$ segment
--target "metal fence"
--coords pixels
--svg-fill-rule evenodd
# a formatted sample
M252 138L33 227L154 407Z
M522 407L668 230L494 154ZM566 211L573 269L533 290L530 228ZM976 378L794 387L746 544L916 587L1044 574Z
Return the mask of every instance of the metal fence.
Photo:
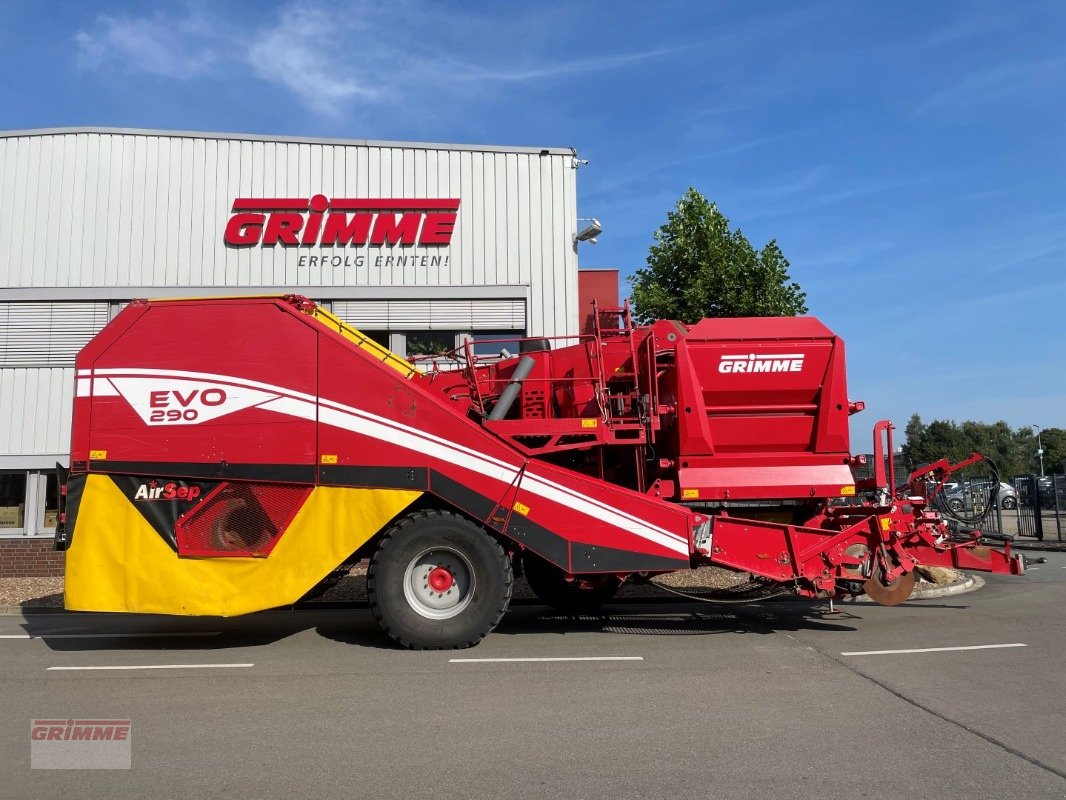
M1064 542L1063 530L1066 525L1066 475L1052 475L1044 477L1027 475L1014 478L1014 486L1017 492L1017 507L1014 512L1015 520L1009 520L1015 524L1014 534L1019 537L1031 538L1041 541Z
M1066 475L1039 476L1027 475L1015 477L1011 483L1003 482L993 499L994 482L988 479L965 479L947 484L933 501L946 517L958 519L965 527L973 527L988 535L1047 541L1064 542L1064 530L1066 526Z

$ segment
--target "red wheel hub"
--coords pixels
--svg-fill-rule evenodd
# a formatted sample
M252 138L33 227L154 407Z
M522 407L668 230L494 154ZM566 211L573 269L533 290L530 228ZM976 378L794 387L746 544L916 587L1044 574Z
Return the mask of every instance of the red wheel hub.
M453 586L454 580L450 571L442 567L436 567L430 571L427 579L427 583L432 590L439 593L447 591Z

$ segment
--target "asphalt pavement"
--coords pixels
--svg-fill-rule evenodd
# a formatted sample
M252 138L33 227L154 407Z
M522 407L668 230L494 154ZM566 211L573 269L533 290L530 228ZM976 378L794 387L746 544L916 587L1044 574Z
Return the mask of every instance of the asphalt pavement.
M1066 553L1050 553L1021 578L990 576L980 592L890 608L844 603L831 615L824 605L776 601L750 607L659 604L609 606L602 616L567 619L535 606L516 607L482 644L471 650L415 653L392 649L364 610L272 612L231 620L64 613L0 617L0 798L330 798L334 797L575 798L1031 798L1066 797ZM31 770L29 721L36 718L131 719L131 770Z

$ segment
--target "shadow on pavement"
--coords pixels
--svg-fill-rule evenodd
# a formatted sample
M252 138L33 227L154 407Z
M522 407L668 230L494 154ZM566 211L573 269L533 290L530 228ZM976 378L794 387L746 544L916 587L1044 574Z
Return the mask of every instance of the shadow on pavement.
M345 644L377 649L394 649L394 645L378 628L366 608L326 610L271 611L230 618L110 614L82 612L61 612L54 614L27 614L22 626L25 633L41 639L51 650L64 652L121 651L207 651L264 646L311 629L324 638ZM868 613L911 613L949 608L964 609L968 606L939 603L910 604L898 610L863 604L838 604L836 613L829 613L825 604L782 602L728 606L667 603L607 605L601 612L568 615L540 605L513 606L497 628L495 633L510 636L587 632L621 635L692 636L722 634L766 634L800 631L854 632L854 621L861 621Z
M750 606L714 607L695 605L657 605L653 603L646 606L605 607L601 612L571 615L545 608L512 610L496 629L497 633L512 635L547 633L597 632L626 635L660 635L679 636L750 633L761 634L798 630L853 631L852 627L842 624L840 614L827 619L820 610L808 607L803 613L766 617L752 613Z

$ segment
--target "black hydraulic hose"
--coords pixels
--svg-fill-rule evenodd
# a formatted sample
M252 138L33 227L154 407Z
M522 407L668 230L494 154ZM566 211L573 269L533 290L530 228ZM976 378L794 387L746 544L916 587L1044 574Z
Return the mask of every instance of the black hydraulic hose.
M990 467L992 485L989 495L988 503L982 513L970 515L963 513L965 506L965 499L963 499L963 509L957 510L952 510L942 490L933 497L933 505L942 515L972 529L977 529L981 527L998 503L1000 489L1001 477L998 467L992 458L983 455L983 460Z
M517 397L523 382L529 375L535 364L535 359L527 355L521 357L513 373L510 381L501 394L499 399L486 419L495 421L504 419Z

